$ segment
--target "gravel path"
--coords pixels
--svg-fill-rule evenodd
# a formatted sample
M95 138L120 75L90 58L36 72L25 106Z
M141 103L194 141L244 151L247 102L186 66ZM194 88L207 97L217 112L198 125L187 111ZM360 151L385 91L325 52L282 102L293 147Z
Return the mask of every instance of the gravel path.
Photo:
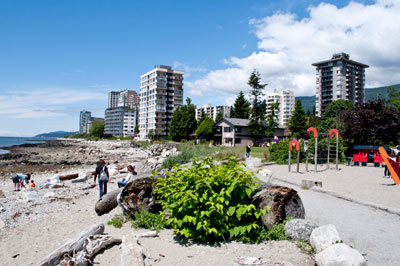
M369 265L384 265L388 266L393 265L399 265L400 255L398 248L400 245L400 216L376 209L340 199L323 193L303 189L280 181L276 179L272 179L271 183L292 187L298 191L303 202L306 212L306 218L315 222L320 225L328 224L329 223L334 224L345 243L355 248L363 254L367 260ZM260 159L251 158L246 161L250 169L261 168L256 166L260 164ZM266 182L266 178L258 175L259 178ZM341 171L339 175L346 175L346 171ZM281 167L288 169L286 165L282 165ZM375 193L372 187L370 193ZM304 179L308 178L305 173ZM263 168L269 169L267 165ZM274 165L275 168L279 166ZM339 193L341 191L334 191Z

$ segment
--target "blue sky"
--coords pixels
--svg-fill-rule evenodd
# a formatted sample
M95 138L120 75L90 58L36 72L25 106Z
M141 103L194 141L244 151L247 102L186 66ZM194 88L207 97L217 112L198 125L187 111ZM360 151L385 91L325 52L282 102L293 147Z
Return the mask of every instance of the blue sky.
M393 22L398 20L400 5L399 0L359 1L250 1L150 1L77 1L12 1L2 0L0 7L0 136L28 136L56 130L78 130L79 110L91 110L93 115L103 117L107 102L107 91L128 89L139 90L139 76L158 64L170 65L185 72L185 97L190 97L198 107L206 103L217 104L231 104L239 91L248 91L247 78L253 69L259 69L263 82L268 84L266 93L274 89L292 89L296 95L313 95L315 90L315 69L310 65L314 62L328 59L336 52L348 52L353 59L370 65L366 76L367 87L399 83L400 57L400 26Z

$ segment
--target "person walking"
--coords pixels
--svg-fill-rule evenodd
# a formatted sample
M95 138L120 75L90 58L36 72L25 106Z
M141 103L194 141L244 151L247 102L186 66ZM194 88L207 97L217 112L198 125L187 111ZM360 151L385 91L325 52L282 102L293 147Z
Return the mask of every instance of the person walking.
M109 174L108 169L104 160L100 160L97 162L97 166L95 170L94 181L95 183L96 181L97 176L98 178L99 190L99 194L100 198L105 194L107 194L107 185L109 178Z
M246 147L246 157L249 158L250 157L251 147L249 142L248 145Z

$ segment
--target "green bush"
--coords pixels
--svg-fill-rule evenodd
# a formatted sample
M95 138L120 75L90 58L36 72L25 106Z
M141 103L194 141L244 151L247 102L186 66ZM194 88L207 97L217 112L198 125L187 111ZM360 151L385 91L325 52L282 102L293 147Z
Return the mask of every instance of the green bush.
M151 212L143 210L139 210L141 211L135 213L133 218L132 216L131 220L133 229L134 228L143 228L151 230L159 230L165 228L165 218L163 215L151 213Z
M243 170L244 163L238 163L233 157L219 165L214 164L213 158L207 157L201 161L195 160L192 166L183 168L175 167L166 174L167 178L158 180L155 192L166 214L170 215L166 224L171 227L179 234L192 239L204 242L211 242L230 239L249 241L256 239L260 228L259 221L260 215L266 213L266 209L257 210L252 201L252 197L259 186L253 182L256 178L252 172Z
M177 155L172 155L165 159L161 167L162 169L167 168L165 169L170 169L177 164L183 164L187 163L191 161L191 159L198 157L210 156L219 148L215 147L209 147L206 145L193 145L190 144L186 145L181 145L177 146L178 150L181 150L181 153Z
M123 216L121 215L115 215L111 220L106 223L109 225L111 225L117 228L121 228L123 226L124 220Z

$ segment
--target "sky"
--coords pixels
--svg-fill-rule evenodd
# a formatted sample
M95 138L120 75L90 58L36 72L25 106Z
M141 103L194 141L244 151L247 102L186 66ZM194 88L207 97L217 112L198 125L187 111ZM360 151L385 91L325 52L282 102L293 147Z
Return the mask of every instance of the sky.
M369 65L366 71L366 87L376 87L400 83L400 0L320 1L308 0L229 0L177 1L67 0L50 1L38 0L1 0L0 8L0 136L29 136L59 130L78 131L79 113L83 108L92 112L92 116L104 117L108 92L127 89L139 91L141 75L149 71L156 65L170 65L175 69L184 71L184 97L189 97L199 107L207 103L215 105L231 105L241 90L247 94L250 88L247 84L248 77L254 69L259 71L262 83L267 83L265 95L275 90L290 89L298 96L315 95L315 68L312 63L330 59L334 53L343 52L350 54L350 59Z

